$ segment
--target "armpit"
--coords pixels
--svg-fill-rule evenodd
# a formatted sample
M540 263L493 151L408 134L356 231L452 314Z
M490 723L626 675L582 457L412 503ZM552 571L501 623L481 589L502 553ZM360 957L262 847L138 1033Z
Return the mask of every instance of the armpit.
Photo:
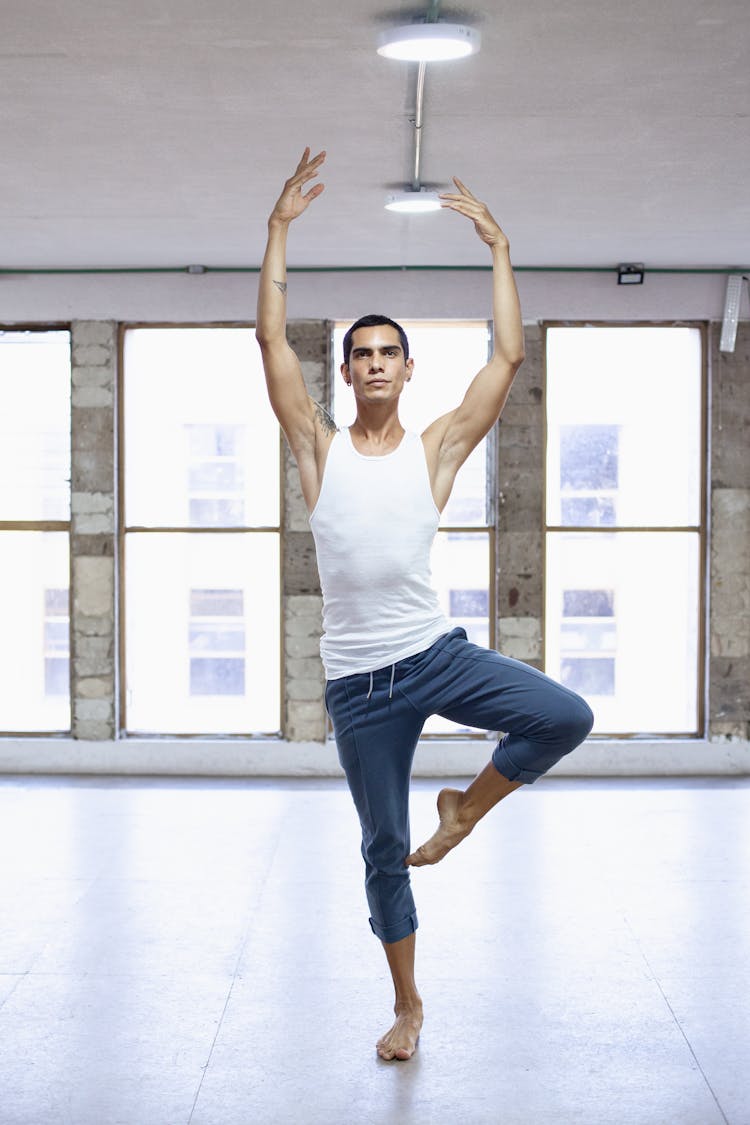
M335 422L330 414L323 405L311 399L315 412L315 418L322 428L324 433L329 436L337 432L338 428Z

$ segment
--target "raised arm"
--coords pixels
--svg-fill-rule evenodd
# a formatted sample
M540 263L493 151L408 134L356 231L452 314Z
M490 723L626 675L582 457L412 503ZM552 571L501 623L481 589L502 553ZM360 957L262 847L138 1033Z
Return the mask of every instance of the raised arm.
M324 189L324 185L316 184L305 194L302 190L308 182L316 177L325 157L325 151L310 159L310 149L306 148L294 173L286 182L269 218L267 243L259 280L256 328L256 337L261 349L270 402L299 463L315 445L316 425L325 424L323 409L311 400L307 392L298 358L286 341L286 295L287 289L286 250L289 225L305 211L310 204Z
M498 420L508 395L514 377L524 358L524 344L520 305L511 264L508 239L483 202L479 201L460 180L454 178L458 192L441 194L442 206L472 219L477 235L489 246L492 256L492 271L494 338L493 354L485 367L473 379L459 407L436 421L424 434L425 444L432 442L437 448L437 465L442 464L450 478Z

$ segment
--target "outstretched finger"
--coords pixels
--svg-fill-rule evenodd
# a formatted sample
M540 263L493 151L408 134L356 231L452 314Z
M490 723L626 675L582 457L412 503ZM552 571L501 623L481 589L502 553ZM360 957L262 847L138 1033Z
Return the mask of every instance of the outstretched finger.
M325 189L325 184L316 184L301 198L307 203L318 197Z
M454 176L453 179L454 182L458 187L461 193L465 196L467 196L472 199L476 198L470 190L461 182L459 178Z
M453 193L440 193L439 198L446 201L460 203L466 206L481 207L482 203L475 198Z
M475 220L479 219L483 212L482 206L478 202L468 200L463 197L453 197L453 198L441 196L441 207L454 210Z
M323 150L310 160L310 147L306 146L295 171L295 175L306 169L315 166L324 161L326 154L325 150Z
M299 171L306 163L309 157L310 151L310 147L306 146L300 159L297 166L297 171Z

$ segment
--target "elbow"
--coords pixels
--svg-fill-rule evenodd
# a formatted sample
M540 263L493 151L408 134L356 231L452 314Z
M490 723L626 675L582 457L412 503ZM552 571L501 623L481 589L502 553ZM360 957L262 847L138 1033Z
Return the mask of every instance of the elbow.
M513 342L513 346L509 348L508 361L513 370L514 374L523 363L526 355L525 348L525 339L522 331L519 337Z
M522 343L517 348L509 349L505 349L496 355L497 362L509 373L511 378L513 378L525 359L525 350Z
M255 330L255 338L262 351L269 350L278 340L278 335L270 331L265 327L258 324Z

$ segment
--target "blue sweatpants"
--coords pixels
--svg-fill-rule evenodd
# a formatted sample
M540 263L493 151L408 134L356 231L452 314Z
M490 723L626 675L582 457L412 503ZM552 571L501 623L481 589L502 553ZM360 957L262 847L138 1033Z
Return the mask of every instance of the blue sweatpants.
M456 627L422 652L373 673L356 674L326 682L326 705L332 721L339 755L361 823L371 930L386 943L397 942L418 928L406 859L410 851L409 816L409 785L413 757L424 722L434 713L463 725L506 732L491 755L494 766L508 780L532 783L584 740L592 728L593 714L582 698L530 666L468 642L464 629Z

